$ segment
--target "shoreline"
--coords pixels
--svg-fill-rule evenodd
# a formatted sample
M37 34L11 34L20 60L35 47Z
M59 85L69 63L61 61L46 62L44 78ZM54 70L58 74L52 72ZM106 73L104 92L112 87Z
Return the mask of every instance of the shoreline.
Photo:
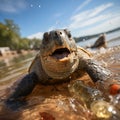
M15 51L10 50L4 53L5 54L0 55L0 61L7 59L11 59L17 57L19 57L21 55L26 55L30 53L35 53L37 51L35 50L22 50L18 51L14 50Z

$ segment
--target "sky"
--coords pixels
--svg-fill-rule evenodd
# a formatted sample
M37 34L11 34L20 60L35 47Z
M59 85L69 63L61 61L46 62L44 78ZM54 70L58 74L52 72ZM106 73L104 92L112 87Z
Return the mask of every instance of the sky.
M4 23L4 19L10 19L14 21L20 28L20 32L22 37L26 37L31 38L35 37L38 38L42 38L43 33L51 30L58 29L62 29L66 28L69 29L74 37L79 37L81 36L94 34L103 32L114 29L118 27L120 27L120 0L0 0L0 22Z

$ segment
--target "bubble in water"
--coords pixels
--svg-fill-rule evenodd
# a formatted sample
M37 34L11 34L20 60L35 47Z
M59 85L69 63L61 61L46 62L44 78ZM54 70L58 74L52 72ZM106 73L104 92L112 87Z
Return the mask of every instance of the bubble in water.
M110 100L111 104L112 104L118 109L120 110L120 94L119 94L115 96L110 96L111 102Z
M105 53L106 51L106 49L102 47L100 50L100 53Z
M99 118L110 118L112 115L112 113L108 110L113 108L110 108L109 103L108 103L104 101L94 101L91 105L91 111Z
M39 9L41 6L42 5L38 5Z
M101 100L97 100L99 101L94 101L91 105L91 110L98 118L113 120L113 118L116 120L119 118L120 118L120 117L119 113L120 114L119 110L118 110L112 105L108 102Z
M67 100L62 100L58 99L57 103L58 107L62 108L64 111L69 111L69 107L68 102Z
M75 99L70 99L69 102L70 100L70 105L75 112L77 111L77 109L75 103L74 104Z

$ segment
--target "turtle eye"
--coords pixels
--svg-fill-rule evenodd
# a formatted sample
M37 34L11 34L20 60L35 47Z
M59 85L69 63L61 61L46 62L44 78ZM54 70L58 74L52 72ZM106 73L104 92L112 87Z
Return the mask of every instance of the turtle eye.
M48 39L49 35L48 32L45 32L43 36L43 39Z
M72 37L72 36L70 32L71 31L69 31L66 29L63 30L66 32L66 33L69 39L70 38Z
M43 36L43 44L47 44L49 40L49 33L47 32L45 32Z
M68 32L68 37L71 38L72 36L70 32Z

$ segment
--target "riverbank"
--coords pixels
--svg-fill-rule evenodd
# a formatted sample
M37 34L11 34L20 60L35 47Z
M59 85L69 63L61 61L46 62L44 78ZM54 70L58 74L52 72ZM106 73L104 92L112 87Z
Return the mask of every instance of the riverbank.
M14 50L7 50L7 51L1 54L0 55L0 61L4 60L5 59L9 59L20 56L21 55L26 55L31 53L35 53L37 51L33 50L22 50L18 51Z

